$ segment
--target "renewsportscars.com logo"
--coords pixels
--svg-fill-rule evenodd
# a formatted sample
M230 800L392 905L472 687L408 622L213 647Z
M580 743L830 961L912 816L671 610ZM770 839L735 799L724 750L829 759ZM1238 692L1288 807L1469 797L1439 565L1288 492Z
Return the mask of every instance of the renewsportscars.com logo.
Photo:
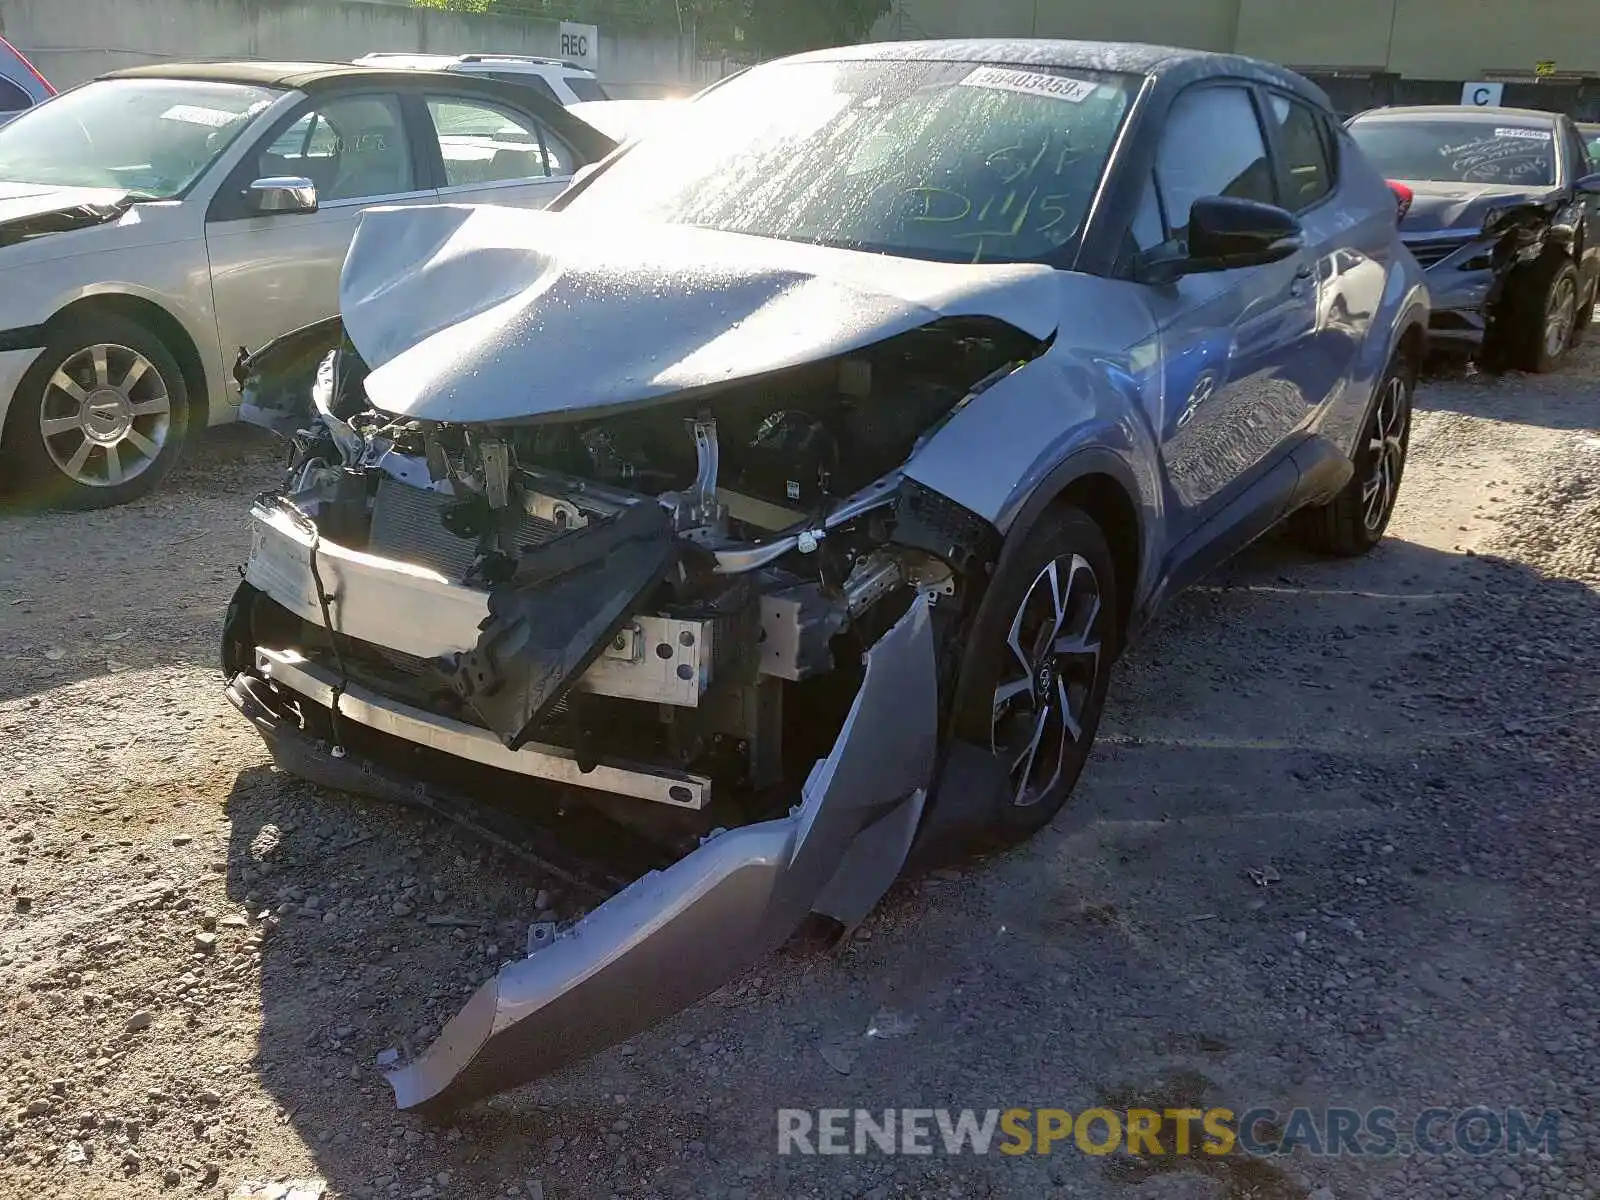
M1458 1152L1473 1156L1530 1151L1557 1154L1561 1114L1477 1106L1464 1109L1428 1108L1405 1120L1394 1108L1297 1108L1284 1112L1261 1106L1238 1112L1224 1108L1111 1109L1094 1107L1077 1113L1058 1108L964 1109L781 1109L776 1112L779 1155L1049 1154L1061 1150L1099 1156L1121 1153L1134 1156L1247 1155L1263 1157L1301 1152L1315 1156L1377 1157Z

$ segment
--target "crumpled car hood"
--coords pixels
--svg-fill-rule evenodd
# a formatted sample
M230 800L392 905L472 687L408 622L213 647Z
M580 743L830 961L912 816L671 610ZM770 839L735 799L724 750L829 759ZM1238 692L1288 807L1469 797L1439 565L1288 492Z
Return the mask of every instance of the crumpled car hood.
M126 191L113 189L52 187L48 185L0 181L0 246L11 245L46 235L102 225L117 219L132 207L133 201Z
M365 213L343 268L340 301L345 330L371 371L364 385L373 405L395 415L463 423L531 422L592 417L842 354L948 316L989 316L1043 339L1056 330L1060 302L1055 269L1042 265L973 266L933 263L683 227L597 223L572 214L476 206L375 208Z
M1414 199L1401 225L1404 235L1422 235L1453 231L1467 232L1481 229L1489 213L1494 210L1526 203L1542 203L1559 193L1560 189L1545 186L1526 188L1512 186L1422 181L1402 181L1413 190Z

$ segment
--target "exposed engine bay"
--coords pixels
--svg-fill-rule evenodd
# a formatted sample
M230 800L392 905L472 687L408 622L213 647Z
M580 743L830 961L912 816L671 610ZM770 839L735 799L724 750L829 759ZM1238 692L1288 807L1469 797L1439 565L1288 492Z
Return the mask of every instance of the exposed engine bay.
M328 704L305 706L307 721L340 723L342 710L369 694L479 731L476 761L569 785L617 820L683 849L708 830L784 813L794 802L796 780L828 751L859 685L864 652L922 595L950 628L959 622L965 583L993 563L993 528L899 475L900 464L963 403L1043 349L1037 340L990 318L948 318L849 354L731 385L713 394L594 419L489 426L394 418L369 406L362 386L367 369L349 340L320 362L313 396L318 418L294 432L285 489L255 503L256 538L245 581L256 594L231 618L224 658Z

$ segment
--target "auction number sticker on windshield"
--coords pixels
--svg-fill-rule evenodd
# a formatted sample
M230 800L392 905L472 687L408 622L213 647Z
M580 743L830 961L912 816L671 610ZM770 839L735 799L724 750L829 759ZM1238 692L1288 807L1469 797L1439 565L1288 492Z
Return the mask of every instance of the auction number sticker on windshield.
M1507 127L1494 128L1494 136L1498 139L1519 139L1542 142L1548 142L1552 141L1552 135L1549 131L1529 128Z
M1046 73L990 67L979 67L960 81L961 86L981 87L1049 97L1073 103L1081 103L1093 95L1098 85L1094 83Z
M224 127L238 118L239 114L231 111L186 104L181 104L171 107L160 115L162 119L177 121L217 129Z

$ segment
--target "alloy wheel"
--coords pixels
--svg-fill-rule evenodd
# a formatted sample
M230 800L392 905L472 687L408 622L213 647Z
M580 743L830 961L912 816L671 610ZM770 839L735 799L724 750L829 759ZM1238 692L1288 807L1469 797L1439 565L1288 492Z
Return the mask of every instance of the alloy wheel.
M1084 714L1102 666L1101 625L1101 586L1092 566L1080 555L1064 555L1045 565L1028 589L1010 626L1007 642L1009 653L993 696L993 750L1004 759L1010 772L1014 805L1025 808L1038 802L1059 783L1071 752L1083 739Z
M1405 460L1408 407L1405 381L1398 373L1387 381L1374 413L1368 444L1369 473L1362 486L1363 518L1368 531L1375 534L1384 527L1395 501Z
M97 344L78 351L67 358L46 383L39 418L42 441L54 465L77 484L93 487L114 487L142 475L158 457L170 436L172 413L167 384L150 360L135 350L119 345Z
M1576 320L1577 304L1576 279L1569 273L1558 277L1551 289L1547 302L1545 328L1545 352L1552 358L1559 356L1571 342Z

